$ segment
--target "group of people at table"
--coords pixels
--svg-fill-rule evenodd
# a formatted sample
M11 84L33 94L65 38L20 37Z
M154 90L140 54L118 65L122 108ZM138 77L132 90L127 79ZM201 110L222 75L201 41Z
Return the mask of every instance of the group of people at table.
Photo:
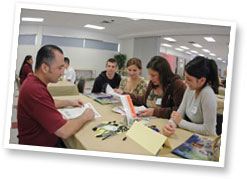
M148 83L141 75L142 69L142 61L137 58L132 58L128 60L126 67L127 77L120 76L117 72L117 61L112 58L107 60L106 65L106 70L101 72L95 80L92 93L104 92L108 83L118 94L129 94L134 105L139 106L143 105L148 108L140 112L139 116L155 116L161 118L169 119L169 121L163 128L163 135L170 136L174 134L177 127L204 135L216 135L217 97L219 83L218 70L215 61L204 57L198 56L193 59L186 64L184 72L185 76L185 82L181 80L180 76L173 73L167 60L160 56L155 56L151 58L146 67L148 71L150 79ZM62 75L64 75L65 62L62 49L54 45L44 45L38 52L36 57L35 72L32 71L32 57L26 57L20 71L21 86L19 94L17 112L19 144L30 145L54 147L65 147L61 139L66 139L76 133L85 123L94 119L94 112L90 109L86 109L82 115L72 120L65 120L57 109L68 106L82 106L84 102L78 99L74 100L58 100L53 98L47 89L48 83L56 83Z

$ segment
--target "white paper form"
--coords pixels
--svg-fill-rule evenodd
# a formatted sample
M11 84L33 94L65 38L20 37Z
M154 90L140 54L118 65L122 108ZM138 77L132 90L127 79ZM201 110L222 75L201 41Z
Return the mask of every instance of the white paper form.
M71 119L76 118L83 114L83 113L87 108L91 108L94 112L95 114L95 118L98 118L102 116L96 111L96 110L91 103L88 103L84 105L84 107L67 108L58 109L59 112L67 119Z
M112 95L120 98L122 95L119 94L115 92L114 91L113 89L108 83L106 89L106 94Z

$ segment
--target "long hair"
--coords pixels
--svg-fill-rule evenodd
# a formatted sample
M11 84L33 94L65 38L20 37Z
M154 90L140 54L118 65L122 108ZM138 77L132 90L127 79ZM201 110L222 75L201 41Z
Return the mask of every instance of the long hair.
M153 56L147 65L147 68L149 68L159 73L159 80L161 84L163 89L167 86L171 79L171 78L175 76L175 75L172 71L170 65L166 59L160 56ZM151 81L153 89L154 88L157 88L157 86L155 86Z
M190 75L199 79L202 77L206 77L206 81L202 88L206 86L207 84L211 85L212 88L217 95L218 93L219 82L218 75L218 70L217 65L214 60L208 59L204 57L198 56L197 56L187 64L186 63L185 70L189 75Z
M21 76L22 70L25 64L28 64L32 69L32 65L28 63L28 60L32 58L32 56L31 55L27 55L24 60L20 69L19 76L20 78Z

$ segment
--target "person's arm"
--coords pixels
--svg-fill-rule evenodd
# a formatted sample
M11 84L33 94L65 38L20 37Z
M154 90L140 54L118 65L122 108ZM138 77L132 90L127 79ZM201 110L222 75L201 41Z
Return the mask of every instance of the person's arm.
M217 133L215 132L216 126L217 106L217 100L215 95L211 90L211 93L209 92L203 94L201 98L201 106L203 122L202 124L198 124L193 122L189 122L185 120L183 120L179 123L179 127L197 133L204 135L214 135Z
M82 115L77 118L68 120L64 125L57 130L55 131L55 135L63 139L67 139L68 138L74 134L87 122L93 119L94 119L94 113L92 109L87 108Z
M69 106L73 106L74 107L78 106L82 106L84 105L82 101L80 99L68 100L62 100L54 99L55 104L56 108L61 108Z

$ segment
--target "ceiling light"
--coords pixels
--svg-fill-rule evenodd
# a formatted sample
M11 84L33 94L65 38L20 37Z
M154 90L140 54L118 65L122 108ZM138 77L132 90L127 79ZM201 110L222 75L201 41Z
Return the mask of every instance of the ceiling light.
M222 58L217 58L218 60L222 60Z
M179 46L182 48L186 50L190 49L189 48L185 46Z
M163 43L160 45L168 47L172 47L172 45L164 43Z
M106 27L99 26L88 24L86 25L84 25L84 27L89 28L100 30L106 29L104 28Z
M209 53L211 52L207 49L202 49L202 51Z
M186 53L190 55L193 53L187 51Z
M226 61L221 61L224 63L226 63Z
M36 22L43 22L44 20L44 18L39 18L25 17L20 18L22 19L22 21Z
M205 55L201 54L197 54L200 56L205 57Z
M172 38L168 37L165 37L164 39L171 42L175 42L176 40Z
M202 46L196 43L192 44L192 45L198 48L202 48Z
M185 51L183 49L179 48L174 48L179 51Z
M209 54L212 56L216 56L216 54L212 53Z
M192 53L196 53L197 55L198 52L194 50L191 50Z
M212 37L205 37L203 38L209 42L215 42L215 39Z

